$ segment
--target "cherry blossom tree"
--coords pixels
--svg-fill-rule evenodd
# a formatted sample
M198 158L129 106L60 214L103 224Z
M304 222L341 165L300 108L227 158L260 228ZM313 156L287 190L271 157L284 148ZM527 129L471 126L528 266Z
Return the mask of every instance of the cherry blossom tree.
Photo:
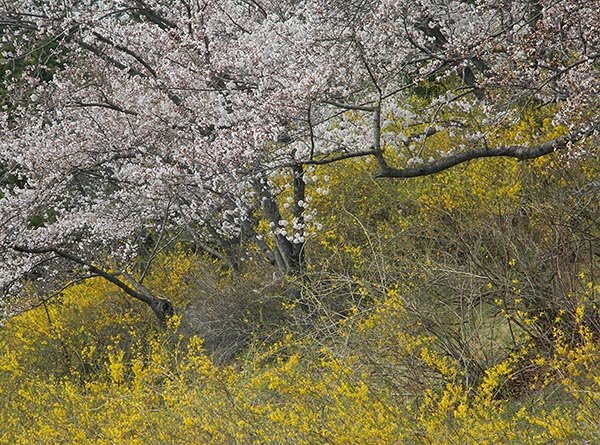
M148 304L162 322L173 310L167 298L155 295L143 285L148 266L138 260L143 246L148 260L166 243L184 234L204 250L237 268L242 242L252 242L284 275L301 273L304 247L309 231L306 189L311 167L350 158L373 158L377 177L404 178L433 174L473 159L500 156L525 160L558 152L573 158L594 152L599 128L600 60L600 8L584 1L508 0L260 0L66 0L6 0L0 14L5 99L0 116L0 163L3 177L0 204L0 281L6 301L23 301L23 294L37 288L47 296L56 284L96 275L109 280L131 296ZM501 133L521 120L525 110L534 108L548 123L532 139L507 144ZM277 178L288 177L292 204L284 210ZM257 230L261 218L271 227L267 240ZM443 133L450 143L436 145L435 136Z

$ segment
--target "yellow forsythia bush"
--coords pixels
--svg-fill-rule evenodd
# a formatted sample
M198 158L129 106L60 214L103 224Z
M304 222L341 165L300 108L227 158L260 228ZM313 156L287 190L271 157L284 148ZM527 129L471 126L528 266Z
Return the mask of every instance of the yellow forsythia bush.
M197 337L188 338L179 333L179 317L175 317L166 331L146 331L143 341L132 333L132 343L126 346L117 335L106 340L104 360L92 378L83 378L74 365L72 373L51 374L38 362L24 363L24 358L42 352L48 345L23 341L28 337L20 325L8 323L0 331L1 360L0 365L0 443L15 444L359 444L501 444L595 443L600 439L597 426L600 385L600 349L581 326L585 342L571 347L557 330L555 339L557 355L545 364L542 389L516 400L498 397L499 389L512 379L524 358L517 353L487 370L477 387L466 388L456 364L438 352L435 337L422 338L408 324L402 296L397 289L388 289L387 298L370 311L354 312L337 328L337 334L323 344L317 337L300 338L291 334L267 348L259 349L229 366L215 366ZM76 314L77 306L65 311L57 305L51 312L55 327ZM43 325L46 309L40 308L25 315ZM25 350L11 350L12 336L21 337ZM81 343L79 353L83 360L91 346ZM423 386L408 379L421 377L429 382ZM541 364L541 357L533 357L531 364ZM415 366L419 373L400 367ZM63 338L71 333L63 328ZM396 376L388 376L395 366Z

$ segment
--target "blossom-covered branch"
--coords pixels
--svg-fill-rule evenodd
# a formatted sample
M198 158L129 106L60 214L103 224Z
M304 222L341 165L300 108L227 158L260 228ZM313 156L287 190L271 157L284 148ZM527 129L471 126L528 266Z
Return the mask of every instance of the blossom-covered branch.
M0 19L0 172L0 286L16 283L30 271L42 253L31 253L50 245L91 262L93 258L120 258L133 267L147 233L159 227L170 227L200 248L236 269L250 240L281 273L299 273L311 227L307 169L355 158L375 158L380 177L403 178L436 173L472 159L501 156L529 159L557 152L572 159L596 150L600 105L599 32L600 12L581 0L565 2L518 0L447 1L421 0L291 0L269 1L209 0L174 2L151 0L110 0L88 3L72 0L6 0ZM518 124L528 119L535 112L538 128L529 134L520 134ZM10 293L18 297L24 286L10 285ZM15 251L12 246L28 246L31 252ZM258 233L261 218L268 233Z

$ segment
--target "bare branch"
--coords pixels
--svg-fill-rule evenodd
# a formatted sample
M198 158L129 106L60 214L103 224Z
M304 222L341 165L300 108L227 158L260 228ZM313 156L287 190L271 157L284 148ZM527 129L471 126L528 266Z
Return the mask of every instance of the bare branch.
M133 68L128 67L112 57L111 57L106 54L99 48L95 46L85 42L83 40L79 40L78 43L81 47L91 52L111 65L118 69L122 71L126 71L130 76L148 77L140 71Z
M359 157L372 156L376 156L378 152L377 150L364 150L366 151L361 151L343 154L329 158L317 159L296 162L292 164L283 165L289 167L297 164L310 165L324 165L334 163L342 160L354 158Z
M99 40L110 45L119 50L129 55L139 62L153 77L157 77L157 73L149 63L145 61L142 57L135 52L129 48L123 45L118 44L112 41L106 37L96 32L91 33Z
M140 0L136 0L135 2L138 7L136 10L140 15L144 17L151 22L159 26L162 30L176 29L177 25L165 17L159 14L154 10L149 7L144 1Z
M167 317L173 314L173 308L170 302L161 298L155 297L148 292L144 287L144 292L137 290L138 286L132 287L132 282L127 279L128 283L123 282L117 276L97 267L83 259L71 253L55 247L37 248L32 248L18 245L12 247L15 251L24 253L37 254L41 254L52 253L60 257L68 260L83 267L92 273L105 279L118 287L128 295L147 304L153 311L161 324L165 323Z
M131 111L123 108L115 104L111 103L101 103L89 102L91 103L83 102L74 102L68 105L72 106L85 108L86 107L97 107L110 109L115 111L124 113L130 115L137 116L138 114L137 112Z
M335 107L340 108L347 110L353 110L369 112L373 112L375 111L375 107L366 106L362 105L358 105L336 102L338 101L329 100L325 100L324 103Z
M496 157L509 157L521 160L532 159L547 155L555 151L564 150L572 144L577 142L594 133L597 130L598 124L590 129L574 132L537 145L529 146L522 146L518 145L512 146L500 146L489 148L478 148L471 150L454 154L424 165L417 167L404 168L400 169L390 167L384 168L375 175L376 177L397 178L408 178L424 176L435 174L460 164L474 159Z

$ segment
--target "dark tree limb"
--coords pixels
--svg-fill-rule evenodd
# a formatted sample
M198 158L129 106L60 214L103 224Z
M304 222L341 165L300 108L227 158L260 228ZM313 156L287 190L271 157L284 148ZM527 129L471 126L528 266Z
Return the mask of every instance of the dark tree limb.
M142 65L154 78L158 77L156 72L152 66L147 62L138 54L134 51L127 47L123 45L118 44L112 41L108 38L104 36L97 32L92 32L93 35L100 41L110 45L122 52L126 53L132 57Z
M299 162L304 165L322 165L331 164L342 160L368 156L375 156L381 169L374 176L382 178L409 178L432 175L443 171L465 162L481 158L504 157L514 158L520 160L527 160L542 157L556 151L564 150L570 146L592 135L600 129L599 123L586 130L576 131L540 144L529 146L518 145L475 148L467 151L455 153L432 162L415 167L395 168L388 165L384 158L382 150L375 149L345 153L339 155L321 159L313 159ZM425 136L433 135L436 131L429 131L421 134Z
M118 112L134 116L138 116L137 112L122 108L122 107L113 103L108 102L104 103L100 102L85 102L77 101L67 106L86 108L87 107L96 107L109 109Z
M122 280L116 275L99 268L79 257L56 247L36 248L32 248L24 246L13 246L13 250L24 253L35 254L44 254L51 253L57 256L68 260L83 267L93 274L101 277L105 279L118 287L128 295L148 305L152 310L161 325L164 326L168 318L173 315L174 311L172 303L165 299L153 296L148 290L140 285L134 285L132 279Z
M290 167L296 164L309 165L324 165L334 163L342 160L368 156L371 155L376 155L376 150L364 150L366 151L351 152L338 155L326 158L318 159L312 159L304 161L300 161L288 164L283 165L287 167Z
M149 6L142 0L136 0L135 3L138 7L134 9L139 15L144 17L150 22L155 24L165 31L172 29L177 29L177 25L173 22L157 12Z
M372 106L360 105L339 102L332 100L327 100L322 103L329 105L339 108L347 110L352 110L368 112L374 112L376 108Z
M418 167L395 168L384 165L379 172L376 173L375 177L398 178L408 178L431 175L442 171L471 160L480 158L503 157L515 158L519 160L523 160L532 159L544 156L556 151L564 150L572 144L582 140L586 137L594 133L599 125L597 125L587 130L577 131L551 140L537 145L527 146L516 145L478 148L453 154Z

